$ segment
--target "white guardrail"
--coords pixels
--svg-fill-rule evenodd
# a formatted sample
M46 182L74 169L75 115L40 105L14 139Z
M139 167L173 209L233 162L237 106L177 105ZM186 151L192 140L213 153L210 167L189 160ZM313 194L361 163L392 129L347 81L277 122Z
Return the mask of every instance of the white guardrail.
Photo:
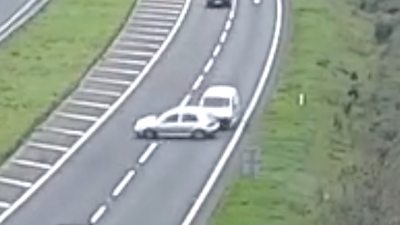
M9 35L20 27L43 8L50 0L28 0L25 4L18 9L12 16L2 24L0 24L0 42L4 41Z

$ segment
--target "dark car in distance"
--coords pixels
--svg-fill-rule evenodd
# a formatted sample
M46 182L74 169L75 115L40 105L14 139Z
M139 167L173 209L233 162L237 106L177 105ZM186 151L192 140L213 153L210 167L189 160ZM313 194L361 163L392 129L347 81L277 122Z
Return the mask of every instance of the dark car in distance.
M231 0L205 0L207 1L206 5L208 8L221 7L231 7Z

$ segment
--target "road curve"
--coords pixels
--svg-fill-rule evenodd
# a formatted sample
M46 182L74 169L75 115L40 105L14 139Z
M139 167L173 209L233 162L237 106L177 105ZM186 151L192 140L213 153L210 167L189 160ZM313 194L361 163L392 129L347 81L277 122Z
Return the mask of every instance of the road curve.
M30 0L0 0L0 26L6 22L14 13L26 3Z
M0 0L0 43L4 40L13 32L21 26L39 11L43 7L46 5L49 0Z
M159 112L179 104L192 88L194 83L205 70L224 31L229 27L229 34L227 38L200 86L191 92L188 104L195 104L200 93L211 84L227 83L238 87L245 105L249 104L262 72L271 47L276 18L275 1L264 0L261 4L256 5L251 1L240 1L235 18L230 25L226 22L230 15L229 11L224 9L218 10L204 9L204 1L193 1L188 16L176 38L165 55L153 69L144 83L111 118L96 135L92 137L72 159L25 205L4 223L8 225L35 224L47 225L66 224L107 224L120 225L131 224L152 225L156 224L177 225L181 223L200 191L232 136L232 132L221 132L216 139L207 141L169 140L158 143L144 164L137 163L153 142L134 139L131 132L131 123L134 119L151 112ZM131 182L127 184L126 189L117 196L112 195L126 174L131 174Z

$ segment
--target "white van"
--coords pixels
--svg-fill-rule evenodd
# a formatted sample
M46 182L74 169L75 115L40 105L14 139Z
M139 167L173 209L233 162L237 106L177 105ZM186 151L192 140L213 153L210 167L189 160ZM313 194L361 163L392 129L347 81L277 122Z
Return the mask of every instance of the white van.
M221 129L229 129L234 127L239 122L241 111L239 94L236 88L226 85L216 85L208 88L203 94L200 100L199 105L215 117L220 121Z

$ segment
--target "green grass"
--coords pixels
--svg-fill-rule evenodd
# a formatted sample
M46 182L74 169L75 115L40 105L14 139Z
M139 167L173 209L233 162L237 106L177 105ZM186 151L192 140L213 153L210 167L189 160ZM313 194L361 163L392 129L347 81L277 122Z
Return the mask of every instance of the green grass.
M294 29L288 57L284 62L285 67L280 74L277 89L270 103L260 118L262 125L256 128L255 142L262 148L263 160L263 169L258 180L242 177L235 181L228 189L210 224L218 225L310 225L329 224L332 219L330 215L331 208L340 197L340 187L337 183L337 178L340 172L356 160L356 154L351 151L350 120L343 111L344 106L350 101L347 93L350 88L367 77L374 50L368 36L372 28L362 18L352 15L351 8L342 0L335 1L323 0L292 0ZM340 72L340 68L356 72L359 76L358 81L351 81L350 76ZM306 105L302 107L297 106L298 95L302 92L306 94ZM337 118L335 124L333 118Z
M44 11L0 46L0 119L1 123L0 130L0 162L10 154L20 140L49 110L55 103L59 102L63 95L73 88L84 72L93 61L104 49L120 27L132 7L134 0L53 0Z

